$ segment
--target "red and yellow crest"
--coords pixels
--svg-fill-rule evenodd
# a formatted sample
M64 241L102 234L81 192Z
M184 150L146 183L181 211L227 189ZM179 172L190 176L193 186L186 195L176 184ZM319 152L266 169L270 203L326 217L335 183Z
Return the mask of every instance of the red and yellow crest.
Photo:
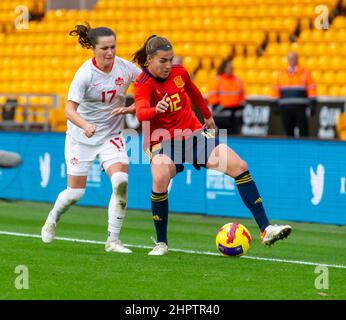
M185 84L181 76L179 76L181 75L177 76L174 78L174 82L177 87L177 88L181 88L184 87L184 83Z

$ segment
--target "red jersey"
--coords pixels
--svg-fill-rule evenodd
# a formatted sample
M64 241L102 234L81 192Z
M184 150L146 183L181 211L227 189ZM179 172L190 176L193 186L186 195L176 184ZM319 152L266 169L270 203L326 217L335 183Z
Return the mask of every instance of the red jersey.
M175 138L179 138L176 133L185 131L181 138L187 137L189 132L193 132L201 128L201 124L192 110L190 100L198 107L205 119L209 119L212 115L202 95L197 87L193 84L188 73L184 67L180 65L173 65L169 76L165 79L161 79L155 78L146 68L137 78L134 85L134 95L137 119L142 123L144 135L144 142L143 146L145 149L164 140ZM157 114L155 109L158 102L164 98L166 92L168 96L167 101L170 105L165 113Z

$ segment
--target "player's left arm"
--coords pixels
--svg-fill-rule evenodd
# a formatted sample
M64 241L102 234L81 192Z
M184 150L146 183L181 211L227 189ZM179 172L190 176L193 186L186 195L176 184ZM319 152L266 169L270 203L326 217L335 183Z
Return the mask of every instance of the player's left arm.
M134 114L135 112L135 105L134 103L127 107L124 107L116 108L111 111L112 116L115 116L127 114Z
M139 75L141 74L142 70L132 63L127 61L126 62L127 66L127 70L129 74L129 80L132 82L134 82ZM114 116L120 115L123 114L135 114L136 109L135 108L135 103L134 103L129 106L125 107L117 108L113 110L112 110L111 114Z

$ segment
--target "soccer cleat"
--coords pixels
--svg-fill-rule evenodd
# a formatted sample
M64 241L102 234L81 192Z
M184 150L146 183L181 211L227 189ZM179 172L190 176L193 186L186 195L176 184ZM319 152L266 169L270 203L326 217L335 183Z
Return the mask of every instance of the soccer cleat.
M261 233L261 239L263 244L265 245L269 245L269 246L273 244L277 241L288 237L292 230L292 227L288 225L280 225L274 224L276 225L271 225L267 226L265 230Z
M132 253L132 251L124 246L121 241L122 240L114 240L112 241L107 241L105 245L105 251L110 252L127 253Z
M159 256L164 255L168 253L168 247L166 243L162 242L157 242L155 246L148 254L148 255Z
M46 222L42 228L41 231L41 238L44 243L50 243L54 240L55 236L56 228L57 228L57 224L53 222Z

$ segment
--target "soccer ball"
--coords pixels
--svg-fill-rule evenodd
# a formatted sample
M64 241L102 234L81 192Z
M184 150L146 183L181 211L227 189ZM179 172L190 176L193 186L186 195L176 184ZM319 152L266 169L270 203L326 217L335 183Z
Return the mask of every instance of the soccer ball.
M221 227L218 231L216 238L216 245L217 249L222 255L227 256L240 256L244 254L249 250L252 240L250 233L245 226L239 223L228 223Z

